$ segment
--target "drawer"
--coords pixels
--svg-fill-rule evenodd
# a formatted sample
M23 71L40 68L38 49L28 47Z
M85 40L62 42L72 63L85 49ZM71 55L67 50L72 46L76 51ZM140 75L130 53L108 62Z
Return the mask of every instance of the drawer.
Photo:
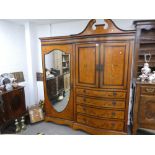
M77 117L77 122L93 127L98 128L106 129L110 130L114 130L123 131L124 127L124 122L120 121L116 121L106 120L100 119L89 117L82 115L78 114Z
M154 95L155 95L155 87L149 86L141 86L141 94Z
M110 98L116 98L125 99L126 95L126 93L125 92L121 92L111 91L112 92L108 91L99 91L93 90L83 89L77 88L76 90L76 94L80 95L84 95L97 97Z
M99 99L95 99L87 97L85 97L77 96L76 98L76 102L81 104L94 106L99 107L111 108L118 109L124 109L125 107L125 101L107 100Z
M77 112L80 113L81 113L94 116L98 117L107 118L122 119L124 119L124 111L117 111L113 110L101 109L94 108L78 105L77 106Z

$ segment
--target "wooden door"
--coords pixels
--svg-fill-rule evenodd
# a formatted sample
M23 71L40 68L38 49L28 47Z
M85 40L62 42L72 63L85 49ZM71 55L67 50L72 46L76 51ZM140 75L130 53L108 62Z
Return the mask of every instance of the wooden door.
M97 87L98 87L98 74L97 67L99 63L99 48L98 44L81 44L76 46L76 85L80 86Z
M127 43L103 43L102 45L101 43L100 60L101 64L100 65L100 87L103 88L116 88L125 89L127 86L127 78L128 70L129 52L129 44Z

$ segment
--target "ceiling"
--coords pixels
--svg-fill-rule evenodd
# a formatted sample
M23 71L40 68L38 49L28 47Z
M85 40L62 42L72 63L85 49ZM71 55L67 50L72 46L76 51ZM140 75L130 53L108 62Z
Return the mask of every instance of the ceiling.
M83 20L85 19L7 19L7 21L14 22L14 23L23 25L24 24L27 22L29 22L35 24L41 25L45 24L49 24L62 23L76 21Z

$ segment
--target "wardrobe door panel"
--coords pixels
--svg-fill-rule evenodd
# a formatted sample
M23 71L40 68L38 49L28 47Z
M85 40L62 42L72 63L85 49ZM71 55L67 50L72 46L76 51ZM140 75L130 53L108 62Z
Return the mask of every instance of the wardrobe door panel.
M101 55L100 60L101 64L100 81L100 87L105 88L115 88L126 89L127 85L127 80L128 64L129 46L129 44L127 43L105 43L101 45Z
M98 75L97 66L99 63L99 57L98 59L99 52L99 48L97 44L81 44L76 46L76 85L83 86L93 87L97 87L98 85Z

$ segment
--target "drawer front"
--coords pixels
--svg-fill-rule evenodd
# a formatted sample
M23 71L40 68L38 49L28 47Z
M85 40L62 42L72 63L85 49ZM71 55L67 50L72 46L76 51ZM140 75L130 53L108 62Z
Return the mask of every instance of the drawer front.
M111 108L118 109L124 109L125 107L125 101L121 101L109 100L96 99L85 97L77 96L76 98L76 102L81 104L94 106L99 107Z
M78 114L77 117L77 122L93 127L98 128L106 129L110 130L114 130L123 131L124 126L124 122L119 121L103 120L94 118L81 115Z
M76 93L79 95L84 95L97 97L110 98L118 98L125 99L126 95L126 93L124 92L120 92L112 91L114 92L102 91L91 90L85 89L78 89L80 88L76 89Z
M155 87L149 86L142 86L141 89L141 94L154 95L155 95Z
M122 119L124 119L124 111L107 110L105 109L99 109L88 107L83 106L79 105L77 105L77 112L80 113L86 114L98 117L107 118Z

